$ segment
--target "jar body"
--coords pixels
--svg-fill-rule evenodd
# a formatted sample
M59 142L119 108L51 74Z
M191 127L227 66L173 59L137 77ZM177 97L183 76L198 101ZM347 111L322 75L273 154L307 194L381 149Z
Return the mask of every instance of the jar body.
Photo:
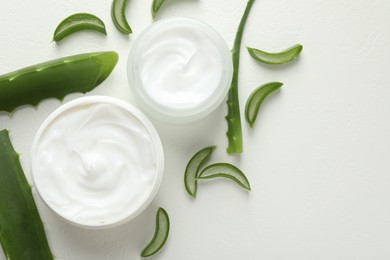
M230 52L225 42L219 34L207 24L196 20L180 18L157 21L148 28L136 39L129 53L128 66L128 80L138 103L147 113L161 120L176 123L195 121L211 113L225 98L231 83L233 68Z
M75 225L88 228L106 228L116 226L128 221L143 211L155 196L159 187L163 175L164 159L162 145L157 132L151 123L139 110L123 101L110 97L93 96L76 99L61 106L48 117L41 126L34 140L32 150L32 176L36 190L47 206L62 218Z

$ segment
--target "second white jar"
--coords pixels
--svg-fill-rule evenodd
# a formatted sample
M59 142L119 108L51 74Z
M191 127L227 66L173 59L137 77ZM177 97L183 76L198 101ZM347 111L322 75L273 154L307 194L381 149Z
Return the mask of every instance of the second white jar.
M153 24L142 33L135 41L130 51L128 63L128 79L137 101L147 113L162 120L172 122L187 122L196 120L205 116L215 109L225 98L231 83L233 68L230 52L225 42L217 32L205 23L195 20L184 18L163 20Z

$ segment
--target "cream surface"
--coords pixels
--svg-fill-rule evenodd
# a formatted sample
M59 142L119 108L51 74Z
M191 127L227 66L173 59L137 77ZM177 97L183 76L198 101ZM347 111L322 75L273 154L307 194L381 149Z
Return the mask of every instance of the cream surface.
M176 108L190 108L198 105L211 97L220 84L224 67L222 63L221 53L218 49L215 43L205 31L195 26L183 23L163 28L159 28L149 33L148 38L139 50L140 54L137 60L137 65L139 69L140 79L142 81L146 95L160 105Z
M157 159L151 136L147 129L140 120L124 109L107 103L93 103L91 104L79 105L63 112L48 124L38 140L33 169L34 173L34 181L41 195L49 206L62 216L84 225L106 225L121 220L139 208L145 201L153 189L157 176L156 163Z

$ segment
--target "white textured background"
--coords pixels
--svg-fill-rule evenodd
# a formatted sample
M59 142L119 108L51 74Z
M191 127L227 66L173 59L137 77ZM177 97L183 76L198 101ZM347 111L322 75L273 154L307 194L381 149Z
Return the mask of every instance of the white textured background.
M256 0L244 34L243 44L270 51L279 51L299 42L305 46L301 56L294 64L277 67L265 66L253 61L246 51L242 51L240 82L240 97L242 109L251 91L260 84L271 81L284 81L285 86L265 102L253 131L243 124L245 152L239 157L225 155L226 140L225 103L205 120L186 126L173 126L157 122L155 124L161 135L166 154L165 176L160 190L150 207L132 222L111 230L94 231L77 228L59 219L35 196L52 250L57 259L85 260L114 259L140 259L139 254L153 234L155 210L162 205L170 214L172 225L170 237L163 251L150 259L183 260L285 260L325 260L390 259L390 34L390 1L383 0ZM110 95L134 103L127 82L125 70L128 51L136 36L152 22L150 12L151 0L128 0L127 17L135 33L128 38L116 31L110 17L111 0L14 0L10 1L0 0L0 73L12 71L25 66L67 55L104 50L116 50L120 55L120 61L110 77L90 94ZM234 162L245 172L251 183L253 191L248 194L229 181L212 181L200 184L197 200L193 200L186 194L183 184L183 171L188 160L198 149L211 144L219 145L213 160ZM204 20L217 29L231 47L246 0L178 0L164 6L157 18L186 16ZM26 106L12 115L0 114L0 128L9 128L15 148L21 153L22 164L29 179L29 153L33 138L40 124L61 103L55 100L46 100L36 109ZM83 32L72 35L57 45L51 42L53 31L62 19L76 12L89 12L101 17L106 24L108 37L91 32ZM82 95L75 94L67 97L66 102ZM1 251L0 259L5 259Z

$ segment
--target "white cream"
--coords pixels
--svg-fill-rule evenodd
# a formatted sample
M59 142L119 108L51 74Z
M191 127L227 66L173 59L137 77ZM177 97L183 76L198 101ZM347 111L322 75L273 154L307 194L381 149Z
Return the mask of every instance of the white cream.
M199 28L193 28L189 29L187 25L179 25L161 30L151 36L145 44L139 58L139 67L140 77L148 96L156 102L163 105L176 108L184 108L193 107L203 102L213 94L221 82L223 70L222 61L219 50L213 41L206 32Z
M122 221L141 207L154 191L156 184L159 180L160 155L156 146L154 138L147 127L133 114L121 107L106 102L88 103L81 103L63 111L49 121L36 141L33 159L33 170L34 182L40 194L48 205L61 216L78 224L90 226L103 226Z
M135 41L130 52L128 74L131 87L134 89L137 100L146 110L150 111L159 118L166 119L176 122L181 121L191 121L204 116L217 107L226 96L232 77L232 64L230 52L225 43L218 33L206 24L195 20L180 18L168 20L163 20L154 24L143 32Z

